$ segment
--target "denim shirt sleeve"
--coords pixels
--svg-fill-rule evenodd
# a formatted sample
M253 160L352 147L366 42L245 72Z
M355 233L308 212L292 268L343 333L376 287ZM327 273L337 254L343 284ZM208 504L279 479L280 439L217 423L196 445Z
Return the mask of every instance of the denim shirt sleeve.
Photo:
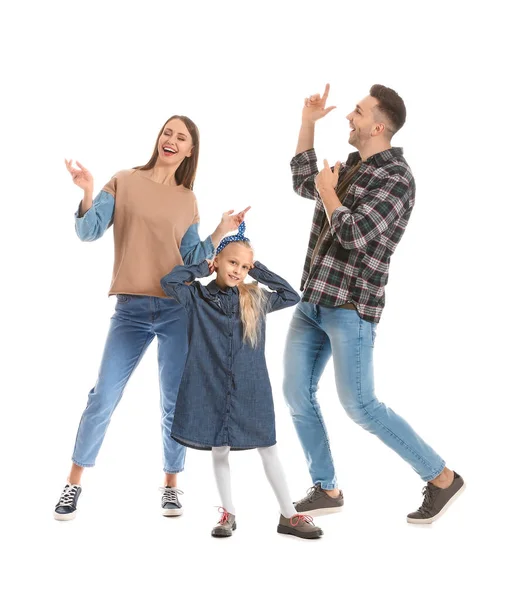
M198 232L198 222L190 226L182 238L180 248L180 253L184 263L186 265L198 264L207 258L211 258L214 254L215 249L210 235L205 240L201 241Z
M267 313L293 306L300 301L300 295L291 287L289 283L277 275L268 270L264 265L257 261L254 264L254 268L250 270L248 274L254 279L270 288L272 292L268 294L265 311Z
M82 241L94 241L101 237L108 228L113 222L115 200L112 194L102 190L95 198L91 207L81 218L79 215L79 207L75 214L75 229L78 236Z
M195 290L194 286L186 285L192 282L197 278L209 276L209 267L205 258L201 263L190 265L178 265L173 268L171 272L162 278L160 282L162 288L166 295L176 300L187 309L191 306L191 297Z

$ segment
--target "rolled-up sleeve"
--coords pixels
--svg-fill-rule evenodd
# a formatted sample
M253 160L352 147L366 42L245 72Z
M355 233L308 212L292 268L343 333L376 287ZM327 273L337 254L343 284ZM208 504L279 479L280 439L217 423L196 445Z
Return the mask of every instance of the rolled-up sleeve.
M394 174L383 179L374 190L368 192L360 198L359 205L356 209L352 211L343 205L334 210L331 217L331 234L337 238L342 247L349 249L363 249L369 243L381 235L397 220L409 210L409 201L412 194L409 182L406 178L398 174Z
M75 230L80 240L85 241L94 241L101 237L108 228L113 222L115 203L114 196L110 193L102 190L95 198L91 207L83 216L80 216L80 207L75 214Z
M215 249L210 235L204 240L200 240L198 232L198 223L193 223L188 229L181 240L180 249L180 253L183 260L184 264L188 265L201 263L205 259L209 259L213 257Z
M318 173L316 151L312 148L297 155L291 161L291 166L293 186L294 191L299 195L309 199L316 200L320 197L315 186L315 177Z

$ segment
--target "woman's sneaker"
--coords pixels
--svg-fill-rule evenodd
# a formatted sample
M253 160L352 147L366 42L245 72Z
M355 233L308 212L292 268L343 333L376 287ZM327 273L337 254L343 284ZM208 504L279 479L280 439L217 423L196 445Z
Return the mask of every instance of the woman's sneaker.
M323 531L314 524L312 517L304 514L297 514L288 519L281 515L277 530L278 533L293 535L305 539L317 539L323 535Z
M214 528L212 529L211 534L214 537L230 537L236 529L236 525L235 516L227 511L223 507L219 507L219 510L222 514L220 520Z
M62 493L60 499L55 508L54 513L54 517L56 520L65 521L74 519L76 515L78 499L82 490L81 486L73 484L66 484Z
M429 482L423 489L424 500L421 507L416 511L407 515L407 522L414 524L429 524L441 517L454 500L465 490L465 484L463 478L454 471L454 478L452 484L447 488L440 488Z
M161 501L162 511L162 515L168 517L180 516L183 512L182 506L177 496L179 494L183 494L182 491L174 487L167 486L159 489L163 492Z
M316 516L339 512L342 508L344 503L344 499L342 491L339 491L339 495L336 497L330 497L321 487L319 483L309 489L306 496L302 499L294 503L295 508L298 513L312 513Z

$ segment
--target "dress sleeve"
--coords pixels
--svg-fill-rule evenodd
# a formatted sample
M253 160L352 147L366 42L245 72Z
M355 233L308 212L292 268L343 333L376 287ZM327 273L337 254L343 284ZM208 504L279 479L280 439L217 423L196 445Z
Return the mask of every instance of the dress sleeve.
M287 281L272 272L260 262L256 261L253 268L248 273L252 278L268 287L271 291L268 296L266 304L265 312L268 313L295 305L300 301L300 296L290 285Z
M173 298L186 308L190 308L192 294L196 293L196 287L187 284L192 282L197 278L209 276L209 267L207 261L203 259L202 263L189 265L178 265L173 268L172 271L161 279L161 286L166 295Z

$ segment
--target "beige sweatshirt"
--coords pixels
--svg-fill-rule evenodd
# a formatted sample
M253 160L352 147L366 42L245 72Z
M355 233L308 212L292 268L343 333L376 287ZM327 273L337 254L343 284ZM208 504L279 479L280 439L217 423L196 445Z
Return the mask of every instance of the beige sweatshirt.
M115 202L113 225L115 256L112 280L109 295L122 294L147 295L161 297L166 297L160 285L160 279L179 264L183 264L179 249L182 238L191 225L200 222L195 194L190 190L181 186L158 183L150 179L147 172L132 169L118 172L103 189L114 196Z

